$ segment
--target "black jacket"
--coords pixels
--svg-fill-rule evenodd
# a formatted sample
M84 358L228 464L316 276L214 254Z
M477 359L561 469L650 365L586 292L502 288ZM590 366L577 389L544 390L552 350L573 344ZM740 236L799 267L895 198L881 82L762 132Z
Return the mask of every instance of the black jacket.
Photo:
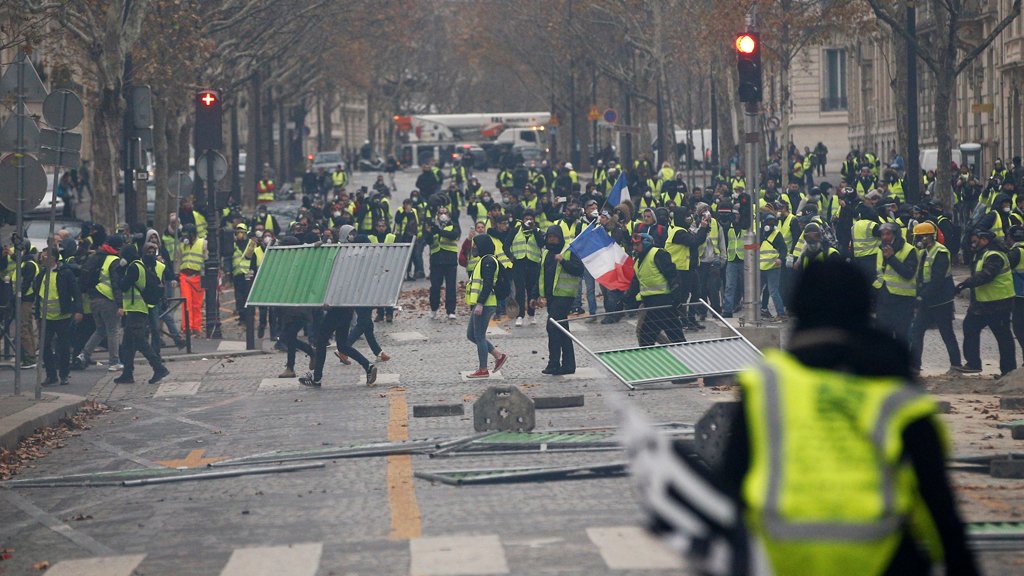
M561 265L563 272L578 277L582 276L585 269L581 260L570 251L567 257L560 262L554 258L564 250L564 236L561 226L556 224L549 227L545 235L545 243L547 236L556 235L562 240L558 245L546 245L547 253L542 262L544 277L542 296L552 297L556 271L556 267Z
M491 236L486 235L478 235L473 238L474 247L478 256L480 256L479 266L481 274L482 287L476 303L484 305L494 289L494 279L498 264L496 258L492 256L495 254L495 246Z

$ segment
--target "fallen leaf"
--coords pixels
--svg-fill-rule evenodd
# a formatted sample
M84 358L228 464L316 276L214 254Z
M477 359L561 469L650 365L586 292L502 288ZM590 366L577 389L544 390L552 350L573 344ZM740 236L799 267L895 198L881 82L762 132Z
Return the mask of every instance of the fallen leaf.
M50 566L50 562L43 560L45 561L40 561L33 564L32 568L39 571L47 570Z

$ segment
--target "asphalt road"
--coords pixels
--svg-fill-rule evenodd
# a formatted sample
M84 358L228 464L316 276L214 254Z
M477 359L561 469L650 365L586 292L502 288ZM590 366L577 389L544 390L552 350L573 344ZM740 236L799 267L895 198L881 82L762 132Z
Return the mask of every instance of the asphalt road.
M59 487L0 490L0 546L13 549L11 560L0 561L1 574L38 574L37 562L49 562L51 575L208 574L236 575L527 574L688 574L681 561L645 536L628 478L615 478L455 487L412 477L415 472L474 468L573 465L621 460L620 452L547 453L436 458L414 455L325 460L323 468L233 478L140 486ZM412 282L394 324L377 324L378 338L393 360L381 364L379 386L366 388L360 369L329 361L323 389L304 389L294 380L275 379L284 364L283 354L172 363L172 375L158 386L116 386L103 375L90 394L114 409L20 475L20 479L98 472L202 467L215 461L281 450L314 450L355 444L430 438L459 438L473 434L472 403L489 383L462 381L459 372L475 370L475 348L465 340L465 310L456 322L430 322L416 293L427 284ZM512 356L498 384L514 384L532 396L583 394L585 407L538 411L537 429L592 427L615 424L604 398L610 394L629 399L656 421L694 423L712 402L731 399L732 391L668 386L634 392L601 387L610 378L580 351L580 372L574 378L541 376L546 357L546 339L542 321L535 326L496 325L492 342ZM414 405L462 404L463 416L413 418ZM927 372L944 372L947 364L937 335L926 356ZM1004 553L985 555L985 563L1002 573L1013 558ZM604 339L600 325L581 324L581 338ZM406 196L415 174L401 175L395 205ZM147 368L141 368L137 380L145 382Z

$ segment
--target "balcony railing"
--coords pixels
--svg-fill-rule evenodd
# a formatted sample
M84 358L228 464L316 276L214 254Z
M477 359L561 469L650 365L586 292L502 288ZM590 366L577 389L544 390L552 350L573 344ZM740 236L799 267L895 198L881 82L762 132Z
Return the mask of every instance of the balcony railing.
M821 112L843 111L848 109L848 102L847 97L829 97L821 99Z

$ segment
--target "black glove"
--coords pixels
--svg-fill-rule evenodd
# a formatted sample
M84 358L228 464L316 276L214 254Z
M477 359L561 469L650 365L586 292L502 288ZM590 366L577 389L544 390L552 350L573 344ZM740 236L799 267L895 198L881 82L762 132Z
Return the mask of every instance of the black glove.
M955 293L958 294L964 290L966 287L964 282L957 284L955 287Z

